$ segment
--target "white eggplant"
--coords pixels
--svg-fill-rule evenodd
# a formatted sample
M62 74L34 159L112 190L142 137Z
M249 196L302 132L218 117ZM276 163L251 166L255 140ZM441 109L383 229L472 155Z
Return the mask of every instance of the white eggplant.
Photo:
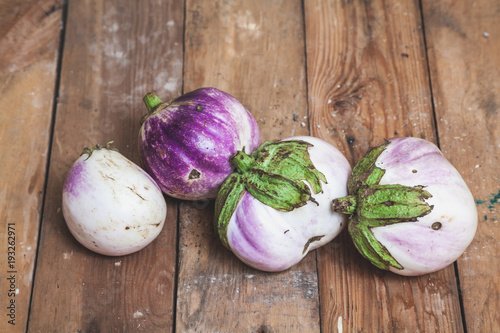
M65 220L71 233L81 244L91 250L104 255L115 256L126 255L141 250L153 241L159 234L163 227L166 216L167 208L165 200L161 191L158 186L146 172L118 152L110 148L108 143L107 149L100 146L85 149L82 155L78 158L70 169L64 184L62 200L62 209Z
M403 275L422 275L439 270L453 263L465 250L475 236L478 220L475 202L471 193L461 176L434 144L419 138L407 137L405 138L393 138L370 150L366 155L354 168L348 183L349 196L333 200L333 206L336 211L351 215L349 223L349 231L358 250L377 267Z

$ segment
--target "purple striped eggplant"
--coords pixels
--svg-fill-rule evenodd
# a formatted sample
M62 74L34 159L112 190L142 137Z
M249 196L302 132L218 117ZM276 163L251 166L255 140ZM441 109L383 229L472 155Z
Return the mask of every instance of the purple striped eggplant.
M282 271L298 263L308 252L330 242L347 225L345 215L332 211L331 204L332 199L347 195L347 182L351 168L345 157L333 146L317 138L304 136L280 141L267 141L249 155L240 151L231 158L237 169L223 184L216 200L215 213L215 227L223 245L230 249L241 261L254 268L265 271Z
M461 256L474 237L478 220L475 202L471 193L461 176L433 143L418 138L407 137L390 139L367 153L354 168L348 183L348 196L333 200L333 210L350 215L349 232L358 251L377 267L408 276L422 275L442 269L452 263Z
M147 94L144 99L148 112L143 118L139 136L139 148L143 165L145 169L159 185L163 192L172 197L188 200L214 199L221 184L233 171L229 158L239 150L252 151L260 145L261 141L259 129L255 120L242 104L229 94L214 88L202 88L181 96L171 101L163 102L153 94Z

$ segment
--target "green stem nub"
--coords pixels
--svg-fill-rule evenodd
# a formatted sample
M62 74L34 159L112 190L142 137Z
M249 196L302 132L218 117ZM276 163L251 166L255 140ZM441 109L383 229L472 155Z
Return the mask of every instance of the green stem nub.
M159 97L154 94L150 92L144 96L143 100L148 110L148 113L152 113L157 106L163 103L163 102Z
M118 149L111 146L114 143L114 140L112 141L107 142L106 146L104 147L100 144L96 144L95 146L91 147L84 147L84 148L80 156L84 154L87 154L88 156L86 159L86 160L92 155L93 151L102 149L103 148L107 149L108 150L118 151Z
M242 151L237 151L239 152L235 153L231 159L235 166L238 172L242 174L250 170L253 165L255 161L253 158Z
M340 198L334 199L332 203L332 207L334 211L340 213L348 215L351 215L355 213L357 208L357 203L356 196L354 195L348 195L348 196Z

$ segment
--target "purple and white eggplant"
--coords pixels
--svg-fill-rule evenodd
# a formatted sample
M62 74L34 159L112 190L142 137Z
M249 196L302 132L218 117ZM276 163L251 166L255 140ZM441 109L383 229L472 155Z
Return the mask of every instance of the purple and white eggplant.
M219 188L226 177L233 172L229 159L236 151L244 149L250 153L261 144L260 132L255 120L242 104L229 94L214 88L201 88L168 102L163 102L153 94L146 95L144 100L149 112L143 119L139 135L139 148L144 167L165 193L176 198L190 200L212 199L216 197Z
M226 178L216 199L215 216L215 226L222 243L247 265L263 271L282 271L298 263L308 252L329 242L340 233L346 224L345 216L332 210L331 201L335 198L345 196L347 192L346 184L351 168L345 157L333 146L317 138L302 136L280 141L267 141L254 151L250 156L240 151L232 159L239 171Z
M64 183L62 199L62 211L69 230L80 243L91 250L104 255L115 256L126 255L140 250L152 242L159 234L163 227L166 216L167 208L163 194L157 185L145 171L116 151L110 148L109 143L106 148L99 146L87 148L71 167Z
M355 166L348 182L348 196L333 201L334 210L351 215L348 229L358 250L377 267L408 276L421 275L440 270L453 262L463 253L474 237L478 220L475 202L469 189L457 170L453 167L434 144L420 138L407 137L390 139L367 153L365 157Z

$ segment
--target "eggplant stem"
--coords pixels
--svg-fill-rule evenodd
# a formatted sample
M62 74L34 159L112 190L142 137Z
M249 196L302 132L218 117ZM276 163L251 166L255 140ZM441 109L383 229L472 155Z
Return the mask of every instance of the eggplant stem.
M114 140L107 142L106 146L105 147L100 144L96 144L95 146L91 147L85 147L80 155L86 154L89 156L84 160L87 160L92 155L93 151L102 149L104 148L108 150L118 151L118 149L114 147L111 147L114 142Z
M332 209L336 212L348 215L351 215L355 213L357 208L357 203L356 196L352 195L348 195L348 196L340 198L337 198L332 201Z
M154 93L150 92L144 96L143 100L148 110L148 113L152 113L157 106L163 103L163 101L157 96Z
M239 173L243 174L244 173L251 169L255 161L255 159L248 155L243 151L237 151L231 158L232 163L234 164Z

